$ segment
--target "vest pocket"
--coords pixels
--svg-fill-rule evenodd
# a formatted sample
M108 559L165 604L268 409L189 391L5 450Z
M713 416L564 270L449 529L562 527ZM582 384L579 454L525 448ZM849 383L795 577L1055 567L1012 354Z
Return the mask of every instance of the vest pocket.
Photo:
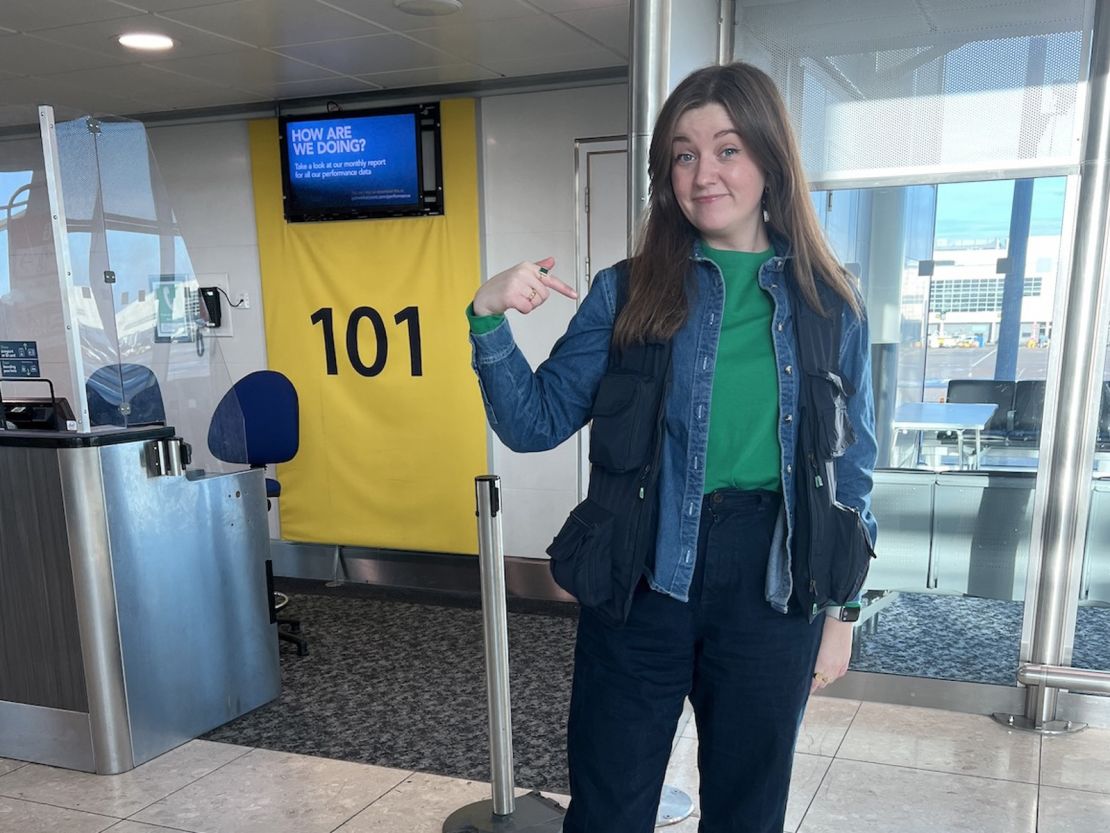
M827 371L820 375L812 375L809 380L816 412L816 435L818 442L817 454L823 459L842 456L848 447L854 443L855 437L848 414L847 399L850 392L840 377L833 373Z
M653 423L656 407L645 405L644 398L652 395L653 387L652 378L638 373L611 372L602 377L591 412L592 421L589 458L592 463L614 473L622 473L637 470L645 464L650 453L654 427Z
M614 516L610 512L588 497L573 510L547 550L551 558L550 567L553 578L560 587L572 595L585 607L597 607L608 601L613 594L612 567L612 541Z
M837 549L829 554L829 598L835 604L843 604L853 600L863 588L871 561L875 556L870 544L869 535L858 512L834 500L831 517L833 529L829 531L829 540Z

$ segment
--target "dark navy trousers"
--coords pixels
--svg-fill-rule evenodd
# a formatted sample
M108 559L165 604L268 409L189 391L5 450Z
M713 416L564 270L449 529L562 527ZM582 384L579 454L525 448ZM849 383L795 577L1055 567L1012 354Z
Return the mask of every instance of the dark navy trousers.
M628 621L623 627L610 627L585 607L580 611L568 732L568 756L571 796L563 833L651 833L676 728L687 695L693 706L699 741L701 833L782 833L795 743L800 720L808 697L824 616L811 623L799 610L784 615L770 608L763 595L766 564L781 496L773 492L721 490L704 497L698 551L688 604L651 590L643 580L637 588Z

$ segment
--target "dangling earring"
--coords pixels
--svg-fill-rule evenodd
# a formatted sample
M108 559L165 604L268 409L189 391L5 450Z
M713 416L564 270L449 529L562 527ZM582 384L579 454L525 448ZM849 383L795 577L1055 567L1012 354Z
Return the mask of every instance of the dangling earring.
M761 200L762 212L762 216L764 223L768 223L770 219L767 204L768 190L766 187Z

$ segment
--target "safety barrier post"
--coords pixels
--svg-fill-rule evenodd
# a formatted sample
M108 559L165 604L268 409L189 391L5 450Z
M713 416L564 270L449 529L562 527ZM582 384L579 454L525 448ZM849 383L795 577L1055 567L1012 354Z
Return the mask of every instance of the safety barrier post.
M499 476L483 475L475 478L481 586L488 696L492 799L470 804L454 812L444 823L443 833L513 833L518 830L533 833L560 833L565 810L536 791L515 799L514 790L508 652L507 615Z

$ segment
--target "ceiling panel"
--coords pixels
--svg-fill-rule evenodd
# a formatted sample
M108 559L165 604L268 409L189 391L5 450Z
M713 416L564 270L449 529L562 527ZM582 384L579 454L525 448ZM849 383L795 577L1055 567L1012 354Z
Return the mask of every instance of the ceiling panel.
M525 59L500 60L486 63L490 68L507 77L518 77L614 67L623 65L622 61L609 50L599 47L589 51L557 54L548 53L531 56Z
M384 88L391 89L439 84L458 83L493 79L499 77L497 73L472 64L458 64L373 74L361 77Z
M123 113L136 112L139 108L139 102L127 96L115 95L104 90L88 90L77 87L68 81L54 77L42 79L19 79L0 83L0 103L11 105L34 105L45 104L74 110L73 116L91 112Z
M333 76L332 78L307 81L282 83L274 85L271 98L275 100L303 98L364 92L380 89L380 86L364 80L346 76Z
M629 8L624 5L560 13L555 16L599 42L627 60L629 44Z
M245 88L259 90L279 84L342 77L331 71L265 50L252 49L244 51L217 55L183 58L169 58L145 63L155 67L199 78L216 84L226 84L230 81Z
M626 0L579 0L527 0L533 5L547 13L556 13L617 6L627 10L630 6Z
M37 0L4 0L0 5L0 27L27 32L41 29L132 16L133 11L109 0L52 0L48 3Z
M61 49L55 44L45 41L34 35L18 35L0 36L0 69L19 75L46 75L109 66L115 61L109 56L75 47Z
M463 8L456 13L440 16L423 16L402 12L394 7L393 0L318 0L329 5L349 11L375 23L397 31L430 28L453 27L464 24L531 16L541 14L536 8L521 0L464 0Z
M128 31L152 32L167 35L175 40L174 55L181 57L220 53L244 48L244 44L195 29L164 18L147 15L134 15L124 18L56 28L42 31L35 36L60 44L79 47L111 56L120 62L136 62L147 59L150 53L138 53L120 46L115 40L119 35Z
M139 11L159 13L206 5L217 5L223 3L234 2L234 0L111 0L116 4L134 9Z
M530 76L626 65L628 0L467 0L459 13L437 17L408 15L394 8L394 0L0 0L0 85L7 85L0 122L8 126L40 101L78 110L135 114L253 102L491 80L501 76ZM170 53L145 53L122 49L114 40L124 31L164 32L178 43Z
M460 63L457 59L447 60L442 52L397 34L386 34L318 44L278 48L274 51L344 74L358 75L431 66L441 63Z
M301 44L380 33L387 31L379 26L337 9L308 0L238 0L234 2L165 13L168 18L261 47Z
M209 83L203 80L173 73L142 64L130 64L56 76L46 80L61 83L94 96L104 90L126 90L126 95L145 107L166 110L200 106L197 102L232 103L259 100L257 94Z
M553 17L540 17L461 25L452 27L411 31L409 35L423 42L470 62L490 67L499 61L513 61L553 54L580 52L588 52L597 47L593 41ZM615 54L611 57L614 63L620 63L620 57Z

